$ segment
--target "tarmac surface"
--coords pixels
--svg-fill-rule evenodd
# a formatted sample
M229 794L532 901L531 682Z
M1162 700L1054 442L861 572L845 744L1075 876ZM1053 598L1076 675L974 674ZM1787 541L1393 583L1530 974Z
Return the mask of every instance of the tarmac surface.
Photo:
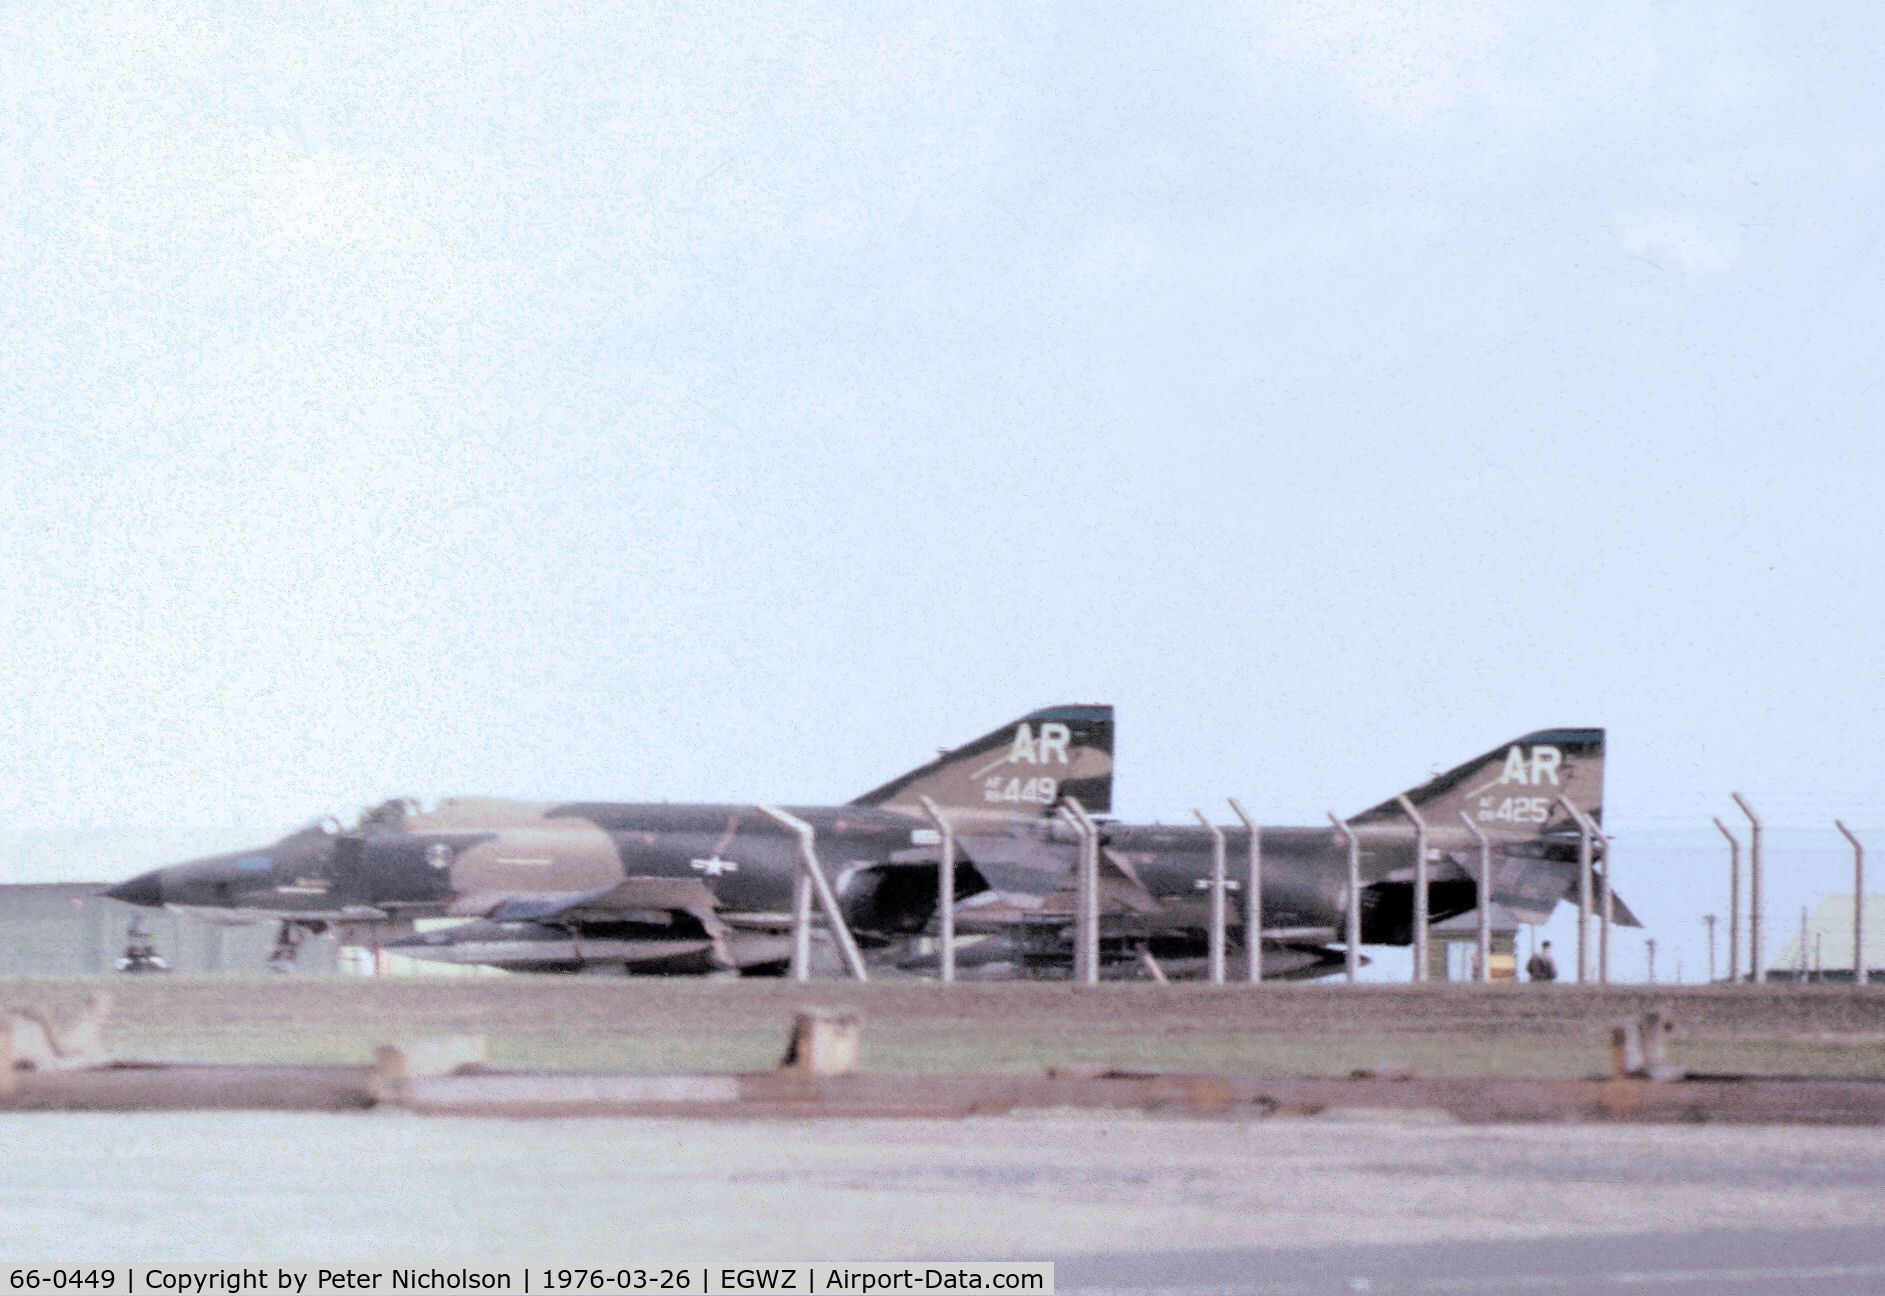
M17 1115L0 1119L7 1157L0 1183L0 1259L8 1263L324 1264L354 1261L518 1265L744 1261L1054 1259L1062 1293L1409 1291L1847 1292L1885 1290L1885 1129L1460 1125L1415 1114L1370 1113L1232 1122L1050 1111L953 1121L484 1120L372 1114L181 1113L156 1115Z
M1541 1293L1545 1296L1688 1296L1699 1293L1750 1296L1810 1293L1814 1296L1872 1296L1885 1288L1885 1233L1875 1229L1726 1232L1713 1230L1686 1234L1535 1239L1522 1242L1389 1245L1270 1251L1207 1251L1082 1257L1056 1266L1057 1290L1099 1296L1241 1296L1333 1296L1337 1294Z
M0 1115L0 1263L307 1264L378 1262L553 1265L732 1261L1053 1259L1061 1292L1815 1292L1885 1291L1885 1128L1577 1124L1461 1125L1435 1113L1370 1111L1238 1119L1051 1110L953 1120L536 1119L260 1112ZM813 1004L855 1009L863 1018L867 1070L1039 1073L1048 1065L1101 1061L1172 1069L1324 1074L1394 1058L1427 1075L1585 1075L1607 1071L1609 1026L1654 1007L1678 1022L1677 1062L1774 1074L1885 1075L1885 987L1276 987L719 983L532 978L450 981L289 977L0 982L0 999L67 1016L102 984L118 1001L108 1040L121 1055L246 1061L366 1063L374 1043L451 1033L486 1034L499 1065L758 1070L777 1062L794 1009Z

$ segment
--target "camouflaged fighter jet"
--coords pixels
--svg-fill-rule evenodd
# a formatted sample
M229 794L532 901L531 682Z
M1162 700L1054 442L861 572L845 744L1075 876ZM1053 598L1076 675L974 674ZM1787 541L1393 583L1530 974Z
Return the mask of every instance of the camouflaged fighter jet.
M416 957L534 971L777 972L788 962L797 838L753 805L539 803L454 797L429 808L399 799L365 812L351 830L324 818L267 847L191 861L142 874L105 893L132 904L164 906L221 922L278 921L282 926L272 961L285 965L306 933L331 933L344 944L372 945ZM931 796L980 844L990 873L1041 897L1052 890L1072 855L1044 833L1049 808L1071 795L1098 814L1111 807L1113 722L1110 706L1066 706L1036 711L839 807L786 807L816 830L816 850L860 945L879 950L923 931L935 916L939 834L924 814L919 798ZM985 874L964 866L955 881L962 898L991 887ZM471 919L446 928L439 919Z
M1479 905L1479 840L1462 819L1469 818L1489 842L1493 901L1520 923L1543 923L1561 900L1576 902L1579 870L1579 828L1563 802L1601 824L1605 733L1602 729L1559 729L1530 732L1403 794L1428 826L1428 917L1433 924L1473 910ZM1136 975L1142 951L1152 953L1165 974L1180 977L1204 975L1213 841L1202 826L1131 825L1101 820L1101 958L1112 974ZM1342 970L1348 908L1347 839L1327 824L1307 827L1258 826L1263 869L1261 956L1266 979L1309 979ZM1071 844L1063 844L1058 886L1040 900L969 847L988 889L958 887L957 931L986 933L957 952L958 968L1006 964L1024 975L1067 975L1071 970L1075 894ZM1398 797L1392 797L1347 819L1361 840L1360 932L1363 945L1410 945L1413 939L1416 836ZM1240 891L1250 834L1242 827L1224 827L1230 891ZM1229 950L1238 966L1245 955L1241 897L1227 897ZM900 961L907 970L928 971L938 960L926 952ZM1619 897L1613 911L1619 925L1641 926ZM1072 843L1072 831L1050 825L1042 833L1056 843ZM1604 864L1593 868L1600 889Z
M352 830L321 820L269 847L153 870L105 893L134 904L163 905L222 921L280 921L277 957L285 963L310 931L423 959L534 971L767 974L786 968L797 839L755 806L523 802L459 797L428 808L400 799L366 812ZM947 813L959 847L953 892L962 967L1053 976L1070 966L1076 837L1055 812L1069 796L1102 819L1102 958L1115 971L1137 967L1145 950L1184 970L1204 949L1211 843L1204 830L1110 822L1114 722L1110 706L1069 706L1036 711L839 807L788 807L809 824L847 924L869 957L922 971L912 940L935 930L940 837L922 808L927 797ZM1446 830L1467 809L1495 845L1494 899L1526 921L1539 921L1576 887L1577 836L1557 797L1601 816L1602 730L1556 730L1527 735L1407 794L1432 823L1429 898L1434 922L1475 907L1477 851ZM1261 828L1265 873L1262 954L1266 977L1313 977L1340 965L1338 938L1348 906L1345 841L1331 828ZM1365 943L1409 944L1413 918L1413 835L1393 798L1353 818L1365 844L1360 908ZM1232 852L1248 841L1242 830L1225 830Z

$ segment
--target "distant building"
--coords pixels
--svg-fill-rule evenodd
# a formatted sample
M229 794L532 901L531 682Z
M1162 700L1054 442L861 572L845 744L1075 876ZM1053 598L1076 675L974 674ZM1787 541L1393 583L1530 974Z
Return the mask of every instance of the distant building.
M1849 893L1827 896L1808 916L1803 930L1796 924L1789 939L1769 959L1766 975L1768 981L1807 981L1852 982L1854 897ZM1864 920L1865 960L1869 983L1885 983L1885 895L1867 893L1865 897Z
M0 831L0 877L21 880L0 886L0 977L114 975L134 916L142 914L150 942L175 975L255 974L265 971L277 932L273 922L225 927L168 911L140 909L98 895L107 886L151 868L187 859L236 850L281 836L285 827L81 828ZM342 970L342 955L331 940L304 940L295 967L299 974L329 975ZM110 879L94 883L66 881L75 875ZM371 953L351 965L373 967Z
M1478 911L1474 910L1431 925L1429 930L1428 981L1476 981ZM1499 904L1490 906L1490 980L1513 981L1517 972L1516 947L1519 922Z
M132 922L140 920L147 937L141 938L175 975L256 975L271 971L268 961L277 934L274 921L225 926L167 910L139 908L101 896L105 883L0 884L0 978L113 975L126 952ZM339 947L330 939L310 938L301 942L291 975L506 976L502 970L474 965L459 966L400 957L368 949Z
M125 950L130 924L140 915L157 954L179 975L258 974L267 970L267 958L275 939L274 923L233 926L218 925L168 911L140 909L99 895L106 883L0 884L0 977L85 976L113 973ZM304 941L297 965L301 974L330 975L338 969L338 951L331 941Z

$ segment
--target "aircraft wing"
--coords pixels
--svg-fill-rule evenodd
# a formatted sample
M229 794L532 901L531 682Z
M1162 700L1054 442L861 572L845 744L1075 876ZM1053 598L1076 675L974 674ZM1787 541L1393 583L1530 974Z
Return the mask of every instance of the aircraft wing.
M1048 895L1067 876L1073 865L1074 852L1068 845L1045 840L1031 830L1013 828L1002 833L967 833L957 835L957 846L994 890L1034 895Z
M1622 927L1639 927L1643 925L1629 908L1621 897L1612 897L1613 922ZM1600 868L1594 871L1593 886L1593 913L1601 914L1603 905L1604 871ZM1574 906L1578 900L1578 888L1575 876L1561 897Z
M1100 890L1099 902L1102 915L1132 914L1146 916L1164 913L1164 906L1146 889L1131 861L1109 847L1101 850L1099 874ZM1073 873L1064 874L1056 888L1045 897L1038 911L1043 914L1074 914L1076 905L1077 879Z
M717 915L717 903L710 889L699 879L636 876L612 885L583 892L535 894L484 895L472 901L477 908L453 907L463 913L480 916L495 922L527 922L558 926L626 920L638 914L679 913L695 918L710 939L719 942L731 931Z
M1494 866L1492 899L1521 923L1538 924L1547 921L1561 900L1576 905L1578 896L1578 867L1575 857L1509 855L1498 859ZM1449 857L1462 877L1476 880L1477 864L1471 853L1458 853ZM1612 902L1618 926L1641 927L1640 921L1619 896ZM1595 871L1594 896L1601 905L1603 871L1600 865Z
M685 970L731 968L771 958L744 957L732 948L732 929L719 917L713 892L699 879L637 876L606 886L578 892L538 893L483 892L463 897L452 907L452 916L476 918L480 921L391 943L386 948L421 958L532 967L619 963L659 970L662 963L706 958L706 965Z
M726 929L716 915L716 899L701 879L688 878L630 877L619 883L584 892L536 894L515 894L498 897L481 910L481 915L494 921L531 922L571 922L619 920L637 912L682 912L697 918L709 931Z

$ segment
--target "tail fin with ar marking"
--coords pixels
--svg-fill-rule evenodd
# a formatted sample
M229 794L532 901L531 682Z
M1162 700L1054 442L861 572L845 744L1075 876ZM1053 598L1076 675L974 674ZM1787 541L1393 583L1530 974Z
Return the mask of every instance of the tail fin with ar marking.
M1528 734L1433 779L1404 795L1428 825L1431 857L1439 868L1431 895L1436 918L1464 911L1475 903L1476 888L1453 892L1454 904L1441 899L1449 878L1477 882L1479 860L1474 838L1461 819L1462 814L1489 839L1493 869L1492 900L1515 922L1544 923L1561 899L1575 898L1578 885L1579 829L1564 800L1595 821L1602 819L1604 740L1603 729L1553 729ZM1350 822L1394 827L1397 834L1411 834L1411 825L1396 797L1367 810ZM1619 923L1637 925L1620 899L1615 906ZM1411 893L1406 902L1411 922Z
M921 812L921 797L928 796L943 808L1010 814L1047 811L1062 796L1074 796L1092 813L1110 813L1113 763L1113 708L1105 705L1071 705L1035 711L857 798L851 804Z
M1491 838L1526 838L1576 832L1576 825L1559 798L1563 798L1600 824L1602 816L1604 729L1553 729L1527 734L1435 778L1404 794L1433 829L1462 832L1459 815L1462 811ZM1397 800L1392 798L1356 816L1354 823L1408 822Z

